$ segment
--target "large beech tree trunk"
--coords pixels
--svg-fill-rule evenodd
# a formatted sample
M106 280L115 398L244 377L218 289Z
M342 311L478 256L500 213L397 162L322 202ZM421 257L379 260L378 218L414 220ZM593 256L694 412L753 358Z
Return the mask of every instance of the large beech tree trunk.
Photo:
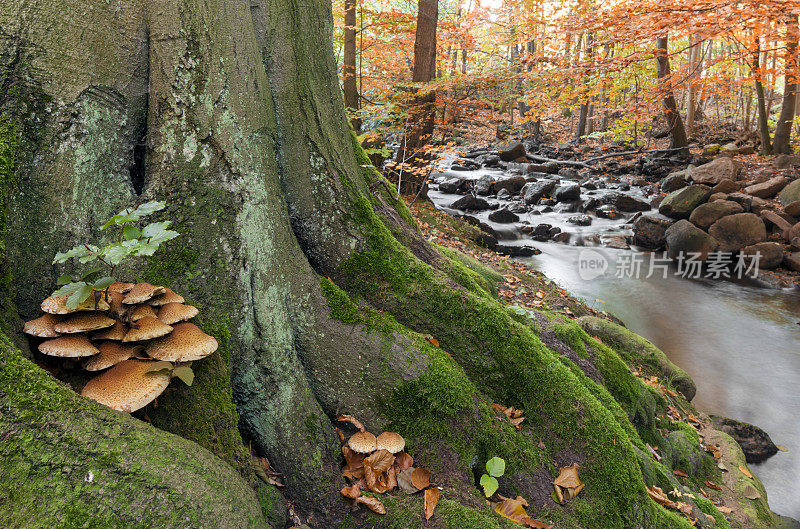
M798 19L797 14L789 17L787 28L787 35L785 57L785 79L783 100L773 139L773 152L777 154L788 154L792 152L790 140L797 101L798 86L800 88L800 58L798 58Z
M342 459L334 422L339 413L353 413L374 433L390 428L403 434L418 465L433 469L435 483L444 486L435 521L450 527L501 528L499 517L485 505L472 474L494 455L506 458L508 490L528 498L531 513L574 527L691 528L689 524L650 500L644 486L680 487L671 470L697 460L697 470L715 465L694 436L664 430L655 415L666 417L667 402L631 375L626 361L668 380L691 399L693 381L648 342L605 320L572 322L554 313L534 312L528 318L501 305L493 291L499 276L464 255L438 250L420 236L407 210L371 165L349 131L332 51L330 3L320 0L300 4L279 0L137 0L88 4L81 0L0 3L0 243L0 466L0 527L283 527L304 522L314 529L348 526L399 527L422 517L420 496L389 495L387 517L352 516L340 495ZM82 398L33 363L41 358L25 349L17 316L32 318L64 268L51 265L55 253L80 241L101 239L100 222L117 210L154 197L169 203L163 215L182 234L155 257L121 271L125 277L171 286L201 309L198 324L220 341L220 351L195 365L196 379L192 387L177 386L134 418ZM586 486L574 507L557 505L549 495L559 467L578 462ZM287 484L279 491L254 479L247 447L269 460ZM493 401L526 410L521 430L495 416ZM645 442L659 446L664 460L658 463L646 451ZM758 511L771 517L762 498ZM295 518L287 521L286 500Z

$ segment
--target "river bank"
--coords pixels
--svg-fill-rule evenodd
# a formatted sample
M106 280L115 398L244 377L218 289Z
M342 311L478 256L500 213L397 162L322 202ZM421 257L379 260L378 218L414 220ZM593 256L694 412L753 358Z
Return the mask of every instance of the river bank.
M796 325L800 308L800 297L794 289L798 274L785 266L785 260L748 278L706 277L707 261L698 277L688 277L670 254L651 253L634 244L646 236L635 228L655 220L666 225L655 248L665 248L667 228L678 222L656 212L666 194L661 192L664 182L674 181L676 171L686 184L676 191L696 185L679 172L692 160L677 159L651 164L648 175L624 175L529 159L505 162L486 148L469 151L470 157L442 159L447 169L435 175L428 197L444 212L463 217L481 229L480 242L526 262L595 309L604 310L622 319L631 329L648 338L699 381L696 405L707 412L729 416L763 426L787 452L782 452L753 469L764 482L774 511L791 516L800 517L800 504L791 490L800 472L800 426L794 418L800 415L800 396L795 389L800 374L800 330ZM748 214L757 215L764 227L765 238L751 244L781 245L781 256L792 254L792 243L785 240L784 234L764 213L787 216L779 200L763 199L741 192L750 197ZM778 176L795 183L796 170L787 165ZM761 167L760 179L767 182L777 176ZM740 168L740 190L749 188L747 177ZM585 264L599 262L603 270L588 271ZM546 188L536 200L529 199L542 188ZM458 201L473 208L454 207ZM567 315L576 308L564 305ZM725 268L734 273L734 261ZM647 162L635 164L643 170Z

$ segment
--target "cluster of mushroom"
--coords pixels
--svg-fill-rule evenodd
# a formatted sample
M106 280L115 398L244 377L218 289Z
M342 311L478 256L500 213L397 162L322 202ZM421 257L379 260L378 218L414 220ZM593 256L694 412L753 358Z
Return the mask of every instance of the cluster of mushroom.
M185 303L185 299L168 288L147 283L124 283L118 282L101 291L97 291L75 309L67 308L67 296L46 298L41 305L44 315L25 324L23 331L33 336L47 339L38 345L39 352L49 356L79 360L87 371L105 371L87 383L81 394L119 411L133 412L153 401L167 388L175 365L201 359L213 353L218 347L218 342L195 325L187 321L198 314L198 309Z

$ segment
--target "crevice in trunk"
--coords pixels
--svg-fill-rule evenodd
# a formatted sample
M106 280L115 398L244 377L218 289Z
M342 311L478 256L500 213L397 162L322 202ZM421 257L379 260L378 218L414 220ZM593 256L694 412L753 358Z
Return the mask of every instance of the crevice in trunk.
M137 135L137 140L133 147L133 156L132 163L130 167L130 175L131 183L136 194L141 195L144 189L146 170L146 152L147 146L146 142L147 134L147 128L145 124L141 133Z

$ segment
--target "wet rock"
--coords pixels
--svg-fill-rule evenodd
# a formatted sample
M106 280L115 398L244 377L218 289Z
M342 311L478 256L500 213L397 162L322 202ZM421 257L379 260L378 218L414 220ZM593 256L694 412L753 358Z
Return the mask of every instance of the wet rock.
M720 148L719 154L725 156L734 156L739 154L739 148L735 143L731 142L724 145Z
M800 217L800 200L798 200L785 205L783 208L784 213L792 217Z
M611 219L617 219L620 215L619 211L613 206L609 205L604 205L599 207L595 210L595 214L600 218Z
M532 238L540 242L544 242L550 239L551 235L552 225L543 223L538 225L532 230L531 234Z
M687 219L693 210L701 204L705 202L710 195L710 188L700 185L691 185L668 194L662 201L659 207L659 213L674 219Z
M583 212L594 210L600 207L602 203L597 197L591 197L586 200L578 207L578 211Z
M781 204L785 206L793 202L800 201L800 178L790 183L779 193L778 198Z
M539 254L542 252L535 247L528 245L510 245L498 244L495 250L498 253L502 255L507 255L513 257L528 257Z
M489 214L488 219L493 222L500 223L511 223L519 221L519 216L505 208L504 208L494 211Z
M554 206L554 211L558 213L573 213L577 212L580 206L581 205L579 201L573 201L569 202L560 202Z
M564 167L559 169L557 174L562 177L566 179L579 179L579 174L577 170L573 168L569 167Z
M731 193L735 192L739 190L741 186L732 180L730 179L723 179L711 189L713 193Z
M786 219L774 211L765 210L760 213L762 218L768 226L773 225L780 233L788 235L795 222Z
M778 267L783 260L783 246L775 242L762 242L742 248L742 254L746 256L753 256L759 253L758 265L759 269L772 269Z
M784 266L796 272L800 272L800 250L795 252L789 253L784 256Z
M685 172L683 171L677 173L673 173L669 175L661 181L661 190L665 192L672 192L687 186L688 184L685 179Z
M707 156L713 156L720 152L721 147L720 145L716 143L712 143L705 146L704 146L703 150L703 154Z
M481 161L482 165L486 167L497 167L501 161L499 156L490 154L483 157Z
M630 248L624 235L604 235L600 237L601 244L606 247L616 249L628 249Z
M744 212L744 208L740 204L731 201L719 200L721 201L710 202L699 206L691 213L689 220L701 229L707 230L718 220L726 216Z
M768 180L765 182L752 185L745 188L744 192L750 195L765 199L768 198L772 198L788 184L788 179L783 176L778 176Z
M765 225L761 218L752 213L740 213L732 215L726 216L718 220L710 227L708 231L711 236L719 242L719 251L728 252L737 251L745 247L765 240L767 235Z
M715 238L704 231L698 228L688 220L683 219L675 223L666 230L665 234L666 244L669 256L674 259L681 255L685 257L697 255L697 259L702 261L706 260L709 254L717 249L719 245Z
M795 155L781 154L774 160L773 166L777 169L785 169L790 168L796 166L800 166L800 155Z
M567 219L567 222L573 224L580 226L588 226L592 224L592 218L588 215L575 215Z
M728 194L726 193L712 193L709 197L708 201L713 202L723 200L727 200L728 198Z
M494 177L490 175L485 175L476 180L473 184L473 191L478 195L485 196L491 194L493 190L493 186L495 181Z
M482 211L490 208L489 203L485 200L471 195L467 195L451 203L450 208L468 211Z
M749 464L761 463L778 452L778 448L772 441L769 435L763 430L753 425L747 423L724 417L712 415L711 418L716 428L731 436L740 445L745 456L746 462Z
M554 199L560 202L571 201L580 199L580 188L579 184L575 183L567 183L567 184L560 186L554 191L553 196Z
M468 180L457 178L448 178L439 183L439 190L444 193L454 194L458 192L466 189L467 184Z
M529 163L531 164L528 164L529 173L547 173L548 171L548 166L545 164Z
M498 145L497 149L500 160L505 161L513 161L525 157L526 153L524 145L519 142L505 142Z
M549 195L556 187L556 182L552 180L543 180L535 182L529 183L524 193L524 199L525 203L530 205L535 204L546 195Z
M528 212L528 208L522 203L516 202L507 207L508 210L514 213L519 214L523 214ZM500 196L498 193L498 198ZM530 212L534 214L534 212Z
M614 207L621 212L630 212L647 211L651 209L650 204L620 192L610 192L601 199L603 203Z
M689 173L689 178L695 183L700 184L715 185L726 179L735 181L738 177L742 165L729 157L718 157L708 163L692 169Z
M642 248L652 250L658 250L663 249L666 245L666 231L673 223L673 221L649 216L641 216L633 222L633 234L634 232L633 244Z
M561 228L557 227L553 227L549 230L549 234L551 239L557 235L562 232Z
M571 237L570 233L566 232L560 232L552 237L552 241L554 242L563 243L569 243Z
M496 193L502 189L507 189L512 195L520 192L523 187L526 183L525 177L518 176L504 179L495 182L493 187Z

